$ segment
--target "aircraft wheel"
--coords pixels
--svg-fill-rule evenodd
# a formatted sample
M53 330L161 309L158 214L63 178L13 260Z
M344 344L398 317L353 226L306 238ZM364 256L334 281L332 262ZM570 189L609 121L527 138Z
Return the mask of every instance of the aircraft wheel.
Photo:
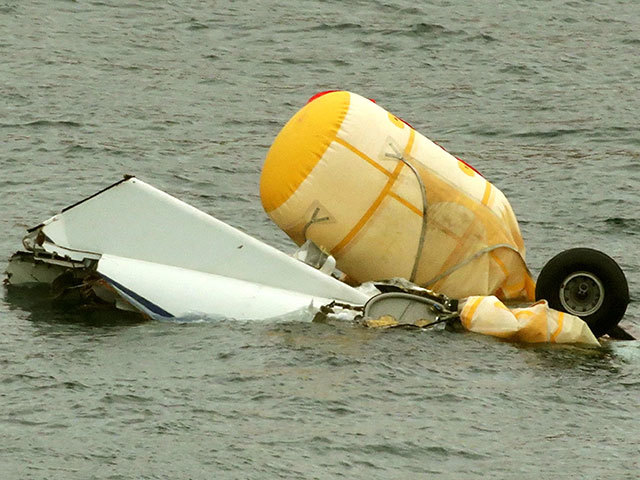
M596 337L600 337L616 327L624 315L629 301L629 292L626 278L620 267L612 258L600 251L588 248L574 248L559 253L548 262L541 271L537 281L535 295L537 300L546 299L551 307L580 317L587 323Z

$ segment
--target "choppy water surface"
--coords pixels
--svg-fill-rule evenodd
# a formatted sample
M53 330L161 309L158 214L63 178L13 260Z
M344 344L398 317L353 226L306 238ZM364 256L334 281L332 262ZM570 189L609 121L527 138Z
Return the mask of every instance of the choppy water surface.
M0 5L0 268L19 246L24 230L129 172L287 252L293 245L263 214L257 188L262 159L279 129L313 92L340 87L370 97L478 168L508 195L521 222L531 269L536 273L554 253L578 245L602 249L619 261L628 276L632 299L624 324L637 332L640 321L640 195L640 94L640 3L630 1L579 2L558 0L485 2L392 0L367 2L204 2L75 2L59 1L5 2ZM344 324L309 323L307 318L277 324L223 321L181 324L145 322L122 313L73 311L40 300L30 292L0 291L0 478L18 478L367 478L637 478L640 471L640 342L607 343L602 349L516 345L474 335L440 331L371 331Z

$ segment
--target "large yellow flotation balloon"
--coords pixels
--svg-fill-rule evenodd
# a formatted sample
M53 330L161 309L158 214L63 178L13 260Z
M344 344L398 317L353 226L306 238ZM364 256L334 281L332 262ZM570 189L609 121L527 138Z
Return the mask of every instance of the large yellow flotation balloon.
M270 218L299 245L309 239L336 258L338 268L356 282L402 277L452 297L494 294L503 299L527 298L533 301L534 285L525 263L525 248L515 216L505 196L473 169L370 100L346 91L335 91L315 98L294 115L277 136L267 155L262 172L260 190L263 205Z

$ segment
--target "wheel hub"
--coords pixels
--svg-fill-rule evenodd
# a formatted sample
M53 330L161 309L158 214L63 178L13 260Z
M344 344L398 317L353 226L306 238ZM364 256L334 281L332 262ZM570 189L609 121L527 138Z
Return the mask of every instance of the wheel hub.
M604 286L598 277L588 272L575 272L567 277L560 286L560 300L562 305L567 312L579 316L588 316L596 312L602 306L604 299Z

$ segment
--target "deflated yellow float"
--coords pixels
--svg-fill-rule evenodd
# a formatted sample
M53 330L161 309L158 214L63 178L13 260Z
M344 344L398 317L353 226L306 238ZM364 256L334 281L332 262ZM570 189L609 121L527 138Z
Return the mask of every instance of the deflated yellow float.
M544 300L523 308L508 308L494 296L471 296L461 304L460 317L462 324L467 330L508 340L529 343L578 343L594 345L600 344L588 326L583 320L576 316L549 308L548 303Z
M335 91L316 97L293 116L277 136L265 160L260 185L262 203L269 216L300 246L308 239L335 257L338 266L354 283L400 277L455 298L493 294L502 299L534 299L534 283L525 264L525 248L515 216L505 196L473 169L370 100L346 91Z

